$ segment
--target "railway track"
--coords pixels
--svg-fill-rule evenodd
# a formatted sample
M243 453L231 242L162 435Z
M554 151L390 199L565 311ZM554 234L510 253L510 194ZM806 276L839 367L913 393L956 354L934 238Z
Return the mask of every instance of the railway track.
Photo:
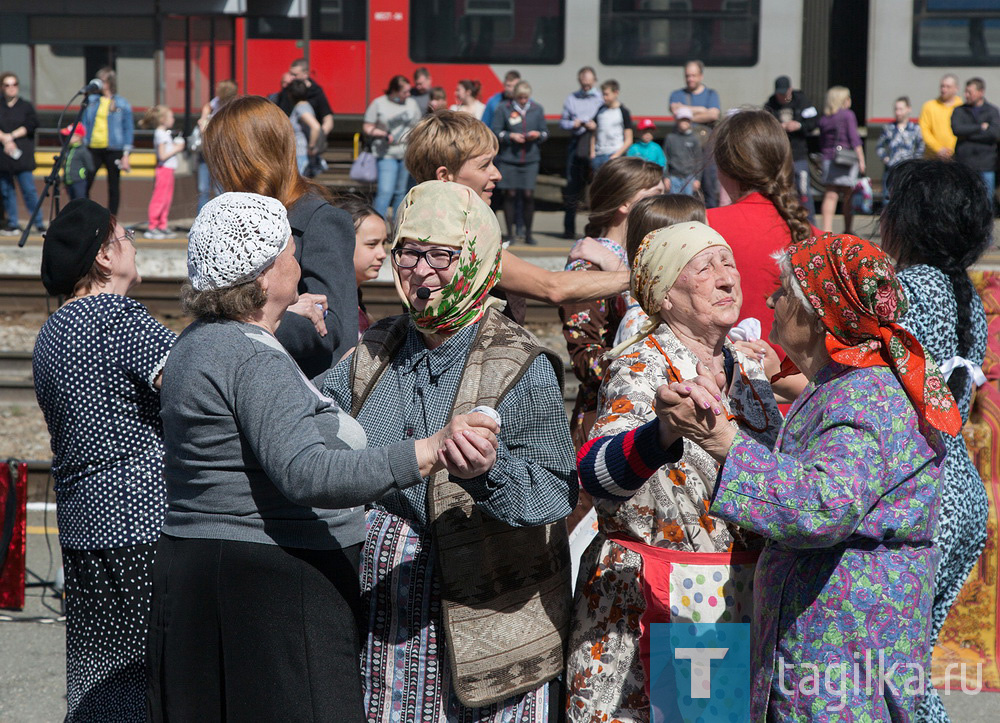
M47 295L39 278L34 276L0 274L0 313L22 313L47 314L56 309L56 300ZM155 317L171 319L184 317L179 300L180 288L186 279L176 278L158 278L145 280L131 292L131 296L145 305ZM387 282L369 282L362 288L366 307L376 319L400 313L401 307L394 284ZM548 304L528 300L527 307L526 323L536 324L559 323L558 309Z

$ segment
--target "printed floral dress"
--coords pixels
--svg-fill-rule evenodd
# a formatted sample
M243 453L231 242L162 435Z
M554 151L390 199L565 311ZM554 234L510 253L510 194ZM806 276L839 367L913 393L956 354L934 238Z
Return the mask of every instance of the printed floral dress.
M931 643L935 643L949 611L986 545L989 502L982 479L971 459L963 437L959 434L954 437L946 436L944 441L948 451L942 474L941 494L942 500L936 542L941 552L932 612ZM916 265L899 271L898 277L906 292L910 307L903 322L940 366L959 354L956 300L950 279L939 269L924 265ZM987 323L984 308L978 295L973 290L971 309L973 347L965 356L974 365L982 365L987 343ZM937 692L931 688L917 719L925 721L948 721L949 717ZM968 419L973 385L969 375L965 374L965 383L955 396L964 422Z
M639 622L646 606L642 591L642 561L640 555L607 538L619 532L646 544L679 551L720 552L761 546L758 537L746 535L709 515L710 498L708 481L715 478L719 465L699 446L684 439L681 461L663 466L627 501L594 498L599 518L599 533L585 552L581 563L567 665L567 719L570 723L597 721L649 721L649 701L645 690L646 676L639 659ZM698 358L681 343L665 323L653 333L631 347L611 364L601 390L597 420L589 437L613 436L637 428L654 418L653 403L657 388L670 378L693 379ZM768 448L775 440L781 417L762 367L726 342L727 353L734 360L732 379L728 389L727 410L747 425L748 433Z
M739 432L722 467L711 513L767 538L755 576L751 721L910 721L923 696L930 665L929 628L939 550L931 542L938 516L941 445L932 448L919 429L918 415L892 371L885 367L849 368L832 361L817 374L793 405L773 450Z
M613 341L626 308L631 303L635 303L627 291L603 299L560 306L560 317L563 323L563 332L575 376L581 382L571 418L570 429L574 444L579 448L586 440L596 415L599 389L610 360L605 357L606 352L615 345ZM627 265L625 251L619 244L607 238L596 238L598 242L617 256ZM580 259L566 263L565 270L586 270L595 268L591 263Z

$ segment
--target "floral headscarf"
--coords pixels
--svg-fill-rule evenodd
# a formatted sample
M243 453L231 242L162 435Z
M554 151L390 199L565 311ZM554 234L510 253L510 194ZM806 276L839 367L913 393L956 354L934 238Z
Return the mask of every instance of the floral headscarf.
M956 403L937 365L929 358L916 338L898 323L908 309L907 298L884 251L855 236L827 234L789 246L789 257L793 275L827 331L825 345L833 360L846 366L858 368L888 366L893 370L921 417L930 426L951 435L957 435L961 427L961 417Z
M423 243L462 249L452 281L420 311L413 308L403 293L397 267L392 265L397 291L419 331L426 334L451 333L478 321L489 306L504 304L501 300L489 296L489 292L500 278L502 249L500 228L495 215L473 190L461 184L434 180L422 183L411 189L401 204L392 247L397 249L407 238Z
M616 357L631 345L647 336L662 323L659 313L663 300L689 261L707 248L721 246L731 250L730 246L719 233L703 223L692 221L677 224L652 231L643 238L635 255L631 275L631 293L649 317L639 328L637 333L608 352L608 357Z

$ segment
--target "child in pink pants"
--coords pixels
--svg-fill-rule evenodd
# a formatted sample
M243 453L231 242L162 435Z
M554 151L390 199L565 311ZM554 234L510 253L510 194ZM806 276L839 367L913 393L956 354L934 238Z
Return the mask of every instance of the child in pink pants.
M174 190L174 175L178 162L177 156L185 147L184 138L175 138L169 133L175 122L174 113L165 105L156 105L148 110L139 125L145 128L154 127L154 146L157 158L153 191L148 210L148 229L144 234L144 238L161 239L174 236L168 230L168 217Z

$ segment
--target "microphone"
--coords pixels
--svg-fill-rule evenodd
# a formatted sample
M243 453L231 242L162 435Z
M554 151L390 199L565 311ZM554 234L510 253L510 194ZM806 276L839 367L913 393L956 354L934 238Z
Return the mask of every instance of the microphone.
M424 286L420 286L417 290L416 294L418 299L422 300L426 300L430 298L431 294L431 289Z
M99 93L102 91L104 83L100 79L94 78L78 92L78 95L87 95Z

